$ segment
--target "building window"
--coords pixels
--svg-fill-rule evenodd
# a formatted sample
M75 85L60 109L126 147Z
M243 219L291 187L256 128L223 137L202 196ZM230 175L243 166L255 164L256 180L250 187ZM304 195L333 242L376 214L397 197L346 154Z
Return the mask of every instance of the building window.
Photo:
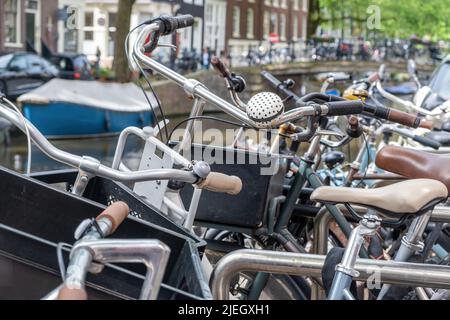
M305 12L309 11L308 10L308 0L301 0L303 1L303 5L302 10Z
M281 0L281 7L283 8L287 8L288 7L287 4L287 0Z
M294 2L293 6L295 10L299 10L300 8L300 3L299 5L300 0L295 0L292 2Z
M280 17L280 36L281 40L286 40L286 29L287 25L286 20L286 16L283 14L281 14Z
M303 39L306 39L307 37L307 19L303 18L302 21L302 35Z
M277 13L272 13L271 16L270 21L271 25L270 29L272 33L274 33L278 34L279 30L278 29L278 17Z
M15 45L20 44L20 25L21 21L20 16L20 0L5 0L4 5L4 27L5 25L4 36L6 45L10 44Z
M268 11L265 11L264 13L263 30L264 34L264 38L268 38L269 36L271 24L270 17L270 15Z
M84 40L87 41L93 41L94 39L94 13L92 12L85 12L84 19L85 17L85 21Z
M116 33L117 13L112 12L108 12L108 42L109 46L108 49L108 53L110 56L114 56L115 38Z
M254 38L254 10L251 8L250 7L247 11L247 38Z
M298 39L298 35L299 23L298 17L299 16L295 15L293 17L293 24L292 29L293 27L292 36L292 40L296 40Z
M240 37L240 9L238 6L234 6L233 9L233 37Z
M85 15L85 26L88 27L94 27L94 13L92 12L86 12Z
M264 2L266 6L271 6L271 0L265 0Z
M280 0L273 0L273 6L275 7L279 7L280 3L279 4Z
M93 41L94 39L94 35L93 31L85 31L85 40L88 41Z

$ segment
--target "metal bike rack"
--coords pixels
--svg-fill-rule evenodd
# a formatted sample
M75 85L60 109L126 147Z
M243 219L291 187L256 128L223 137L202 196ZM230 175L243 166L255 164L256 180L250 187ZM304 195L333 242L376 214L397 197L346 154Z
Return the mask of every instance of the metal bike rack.
M210 282L210 284L214 299L223 300L227 300L230 292L230 283L232 279L237 273L247 271L294 275L308 277L321 277L321 273L326 257L322 255L302 254L256 250L240 250L229 254L219 261L214 270ZM435 288L450 289L450 267L446 266L408 263L402 263L391 261L382 261L363 259L358 259L356 265L356 269L360 275L354 280L365 281L375 275L379 279L381 283L418 287L430 287Z

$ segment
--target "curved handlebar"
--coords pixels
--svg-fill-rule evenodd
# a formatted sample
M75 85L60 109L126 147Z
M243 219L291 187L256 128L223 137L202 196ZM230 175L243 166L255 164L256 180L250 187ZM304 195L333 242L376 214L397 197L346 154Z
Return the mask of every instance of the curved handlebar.
M171 34L179 29L190 27L194 25L194 17L191 15L183 15L175 16L163 15L154 20L154 22L160 25L159 31L161 35L167 35Z
M71 167L87 171L101 177L120 182L141 182L155 180L169 180L171 179L192 184L198 183L199 178L193 172L174 169L168 169L148 170L132 172L124 172L116 170L101 164L94 159L78 156L61 150L52 145L41 133L36 127L27 120L26 122L32 140L42 152L52 159ZM0 115L8 120L20 129L21 131L26 132L24 123L17 113L12 110L0 107Z
M410 114L394 109L381 106L375 106L366 104L364 108L364 113L367 115L386 120L407 126L407 127L418 128L422 122L421 118L415 115Z
M221 76L225 78L229 78L231 77L231 73L227 66L217 57L215 56L211 58L211 63L213 67Z
M203 189L214 192L218 192L227 193L231 195L236 195L240 193L242 189L243 185L241 179L235 176L230 176L215 172L212 172L204 181L197 185L198 188Z
M110 234L114 233L117 229L122 223L128 217L130 210L127 204L123 202L116 202L110 206L96 218L97 222L103 219L107 219L109 220L111 224L111 228L109 232Z
M88 297L86 290L83 288L71 288L69 287L70 286L64 285L59 292L57 299L57 300L66 301L85 301L89 298Z

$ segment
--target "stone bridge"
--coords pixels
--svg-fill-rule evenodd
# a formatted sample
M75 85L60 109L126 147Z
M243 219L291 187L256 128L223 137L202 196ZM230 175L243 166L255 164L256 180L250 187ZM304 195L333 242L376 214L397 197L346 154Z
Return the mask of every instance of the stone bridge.
M262 66L244 67L234 68L233 71L246 79L249 88L240 96L246 102L250 97L259 92L270 89L259 74L263 69L271 72L281 79L292 78L297 82L294 91L299 92L301 86L306 84L307 92L319 89L319 84L315 81L314 76L321 73L336 72L347 72L355 75L355 77L361 76L367 72L372 71L376 71L379 67L379 63L373 62L349 62L351 61L331 62L326 61L324 62L300 62L291 64ZM192 101L189 100L182 88L171 82L163 80L152 83L159 96L165 113L169 116L179 116L189 114L192 106ZM212 71L201 71L186 76L195 79L206 85L212 91L223 98L229 100L228 92L223 79ZM387 63L386 68L389 72L400 73L406 73L407 68L406 63ZM428 74L433 71L434 66L419 66L419 71ZM218 110L208 105L207 110L213 111Z

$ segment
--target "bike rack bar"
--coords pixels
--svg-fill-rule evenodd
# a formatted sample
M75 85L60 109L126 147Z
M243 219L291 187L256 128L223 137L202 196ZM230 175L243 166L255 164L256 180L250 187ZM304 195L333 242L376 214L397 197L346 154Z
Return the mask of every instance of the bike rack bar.
M254 250L240 250L229 254L219 261L212 274L210 283L214 299L223 300L227 300L229 296L230 283L232 279L237 273L245 271L295 275L309 277L321 277L321 273L326 257L322 255L300 254L270 251ZM365 281L372 277L383 283L398 285L418 287L430 287L435 288L450 289L450 267L424 264L404 263L392 261L382 261L363 259L358 259L356 265L356 269L360 274L356 280Z

